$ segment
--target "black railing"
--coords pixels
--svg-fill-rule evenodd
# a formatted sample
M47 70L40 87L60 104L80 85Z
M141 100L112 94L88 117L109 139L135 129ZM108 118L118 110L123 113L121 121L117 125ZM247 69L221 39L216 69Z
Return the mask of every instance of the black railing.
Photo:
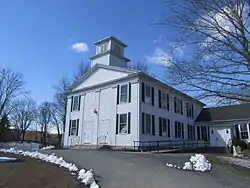
M166 149L174 149L191 148L196 148L205 147L205 148L209 146L209 141L195 140L194 141L190 140L167 140L163 141L133 141L133 150L136 151L158 151Z

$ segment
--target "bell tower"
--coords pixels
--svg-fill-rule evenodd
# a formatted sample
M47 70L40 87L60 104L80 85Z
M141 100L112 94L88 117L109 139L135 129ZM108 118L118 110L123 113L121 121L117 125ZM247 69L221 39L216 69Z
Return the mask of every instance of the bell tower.
M127 62L131 61L128 58L124 57L124 49L128 46L116 38L112 36L108 36L110 37L107 37L95 42L96 47L96 51L95 55L90 58L92 60L91 63L91 67L92 67L97 64L108 65L112 66L127 67Z

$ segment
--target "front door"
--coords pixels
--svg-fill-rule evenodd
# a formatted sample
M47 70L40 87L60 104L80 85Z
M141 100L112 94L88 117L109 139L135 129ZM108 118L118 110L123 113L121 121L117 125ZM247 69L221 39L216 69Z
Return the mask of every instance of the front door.
M229 141L231 138L230 128L224 127L220 127L216 128L212 128L211 132L211 136L210 143L211 141L211 146L216 147L226 147L229 142Z
M104 120L101 120L99 126L99 131L98 136L99 134L98 138L99 144L104 145L108 145L112 144L110 142L110 120L108 119Z
M91 144L93 141L93 122L91 121L87 121L89 122L84 122L83 131L83 144Z

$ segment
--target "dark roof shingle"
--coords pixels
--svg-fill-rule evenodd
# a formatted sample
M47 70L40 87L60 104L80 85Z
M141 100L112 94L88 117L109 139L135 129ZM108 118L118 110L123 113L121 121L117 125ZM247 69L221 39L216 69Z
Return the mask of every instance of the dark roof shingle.
M250 118L250 103L245 103L245 104L226 106L224 106L212 108L204 108L200 113L196 120L196 122L200 122L217 121L221 121L237 119L245 119Z

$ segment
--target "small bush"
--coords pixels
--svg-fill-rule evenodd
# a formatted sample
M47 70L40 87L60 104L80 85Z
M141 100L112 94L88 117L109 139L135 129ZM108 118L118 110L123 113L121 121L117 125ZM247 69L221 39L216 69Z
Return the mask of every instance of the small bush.
M233 138L232 141L232 146L240 146L241 149L244 150L248 147L245 141L241 140L237 138Z

